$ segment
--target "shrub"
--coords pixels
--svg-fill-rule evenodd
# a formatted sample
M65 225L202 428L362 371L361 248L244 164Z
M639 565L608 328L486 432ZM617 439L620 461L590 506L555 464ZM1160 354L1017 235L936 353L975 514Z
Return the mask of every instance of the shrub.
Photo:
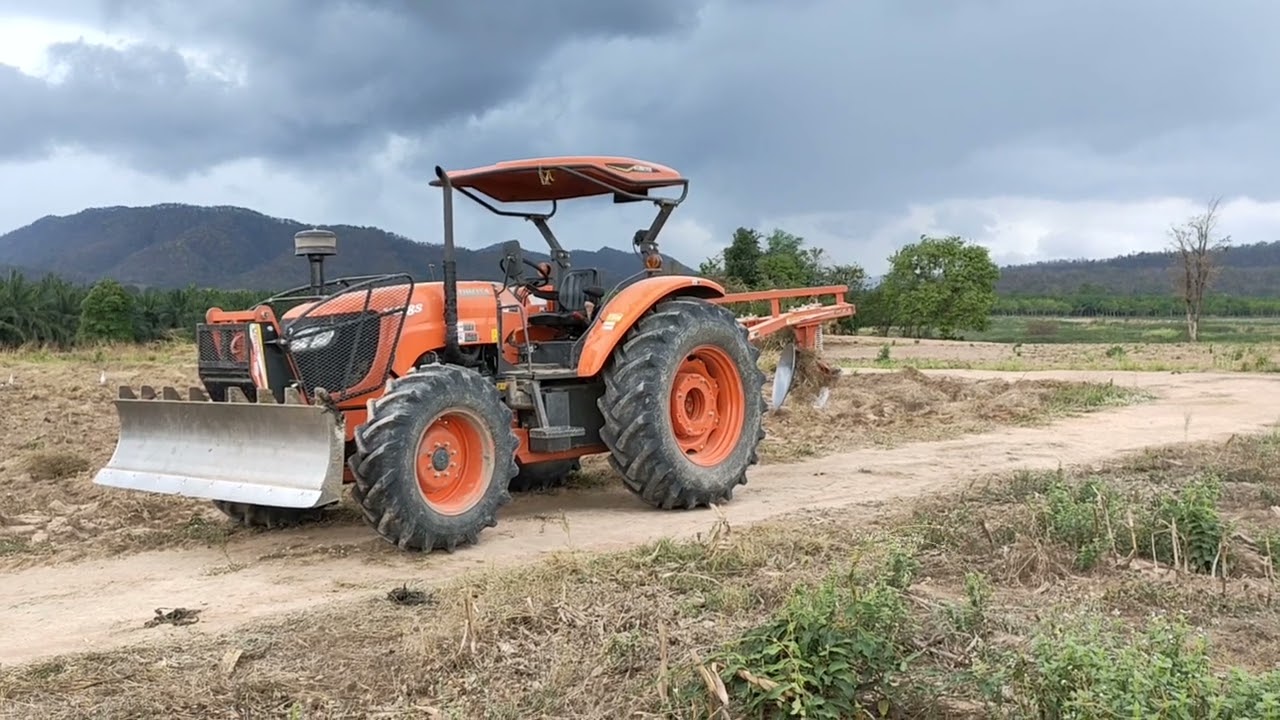
M81 341L132 342L135 338L133 318L133 298L116 280L104 279L93 286L81 303L81 312L77 339Z

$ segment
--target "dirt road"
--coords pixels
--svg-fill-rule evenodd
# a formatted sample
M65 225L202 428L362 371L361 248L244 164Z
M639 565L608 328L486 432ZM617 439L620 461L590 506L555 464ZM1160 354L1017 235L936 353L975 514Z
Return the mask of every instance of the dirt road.
M568 549L605 550L638 544L666 536L684 536L709 529L716 518L710 511L666 512L651 510L616 487L543 496L518 497L477 546L451 554L409 555L396 552L359 524L269 533L230 543L223 549L152 552L112 559L35 568L5 575L0 583L0 664L16 664L68 652L109 649L178 632L187 635L221 631L253 619L381 593L402 583L425 585L480 567L529 562L543 554ZM1157 393L1157 401L1074 418L1039 428L1013 428L946 441L920 443L888 450L861 451L798 464L758 467L724 511L731 525L740 525L803 509L888 502L952 486L984 474L1017 469L1093 463L1152 444L1219 439L1263 429L1280 419L1280 377L1257 374L1191 374L1100 372L994 373L975 370L931 373L967 377L1048 377L1138 385ZM143 628L156 608L200 608L200 622L194 626Z

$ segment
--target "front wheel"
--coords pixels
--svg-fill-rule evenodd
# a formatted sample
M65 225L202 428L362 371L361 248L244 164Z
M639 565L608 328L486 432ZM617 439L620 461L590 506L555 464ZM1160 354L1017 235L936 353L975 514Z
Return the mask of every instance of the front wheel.
M495 526L497 510L511 499L507 487L517 471L515 456L518 442L512 430L512 414L493 383L474 371L451 365L429 365L390 382L383 396L369 403L367 420L355 430L356 449L348 463L354 477L352 494L371 525L386 540L408 550L454 549L460 545L474 544L483 529Z
M645 501L660 508L691 508L731 499L735 486L746 483L746 469L758 461L757 448L763 438L764 374L757 366L759 350L749 343L747 332L727 309L697 298L676 298L659 303L654 311L641 318L617 347L603 374L606 388L598 404L605 421L600 436L611 451L611 464L623 476L625 484Z

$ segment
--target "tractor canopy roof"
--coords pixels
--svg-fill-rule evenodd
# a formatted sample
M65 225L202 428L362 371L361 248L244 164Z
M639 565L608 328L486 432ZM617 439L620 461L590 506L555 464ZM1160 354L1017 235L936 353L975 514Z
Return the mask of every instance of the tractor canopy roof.
M608 194L613 194L618 201L645 199L652 188L680 186L687 190L688 180L671 167L627 157L611 156L558 156L506 161L487 166L453 171L437 170L437 174L446 174L451 186L476 190L500 202L521 202L554 201ZM441 187L442 178L430 181L432 186Z

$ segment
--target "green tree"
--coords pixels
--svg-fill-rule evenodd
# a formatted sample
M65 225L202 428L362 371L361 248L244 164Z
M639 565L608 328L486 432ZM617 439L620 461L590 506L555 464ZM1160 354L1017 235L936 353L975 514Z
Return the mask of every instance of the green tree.
M776 228L766 239L766 248L759 261L760 286L767 288L801 287L811 285L818 281L822 271L822 262L823 253L821 249L806 249L804 238Z
M985 247L967 243L957 236L938 238L922 235L919 242L902 247L890 257L890 269L880 287L881 311L888 316L882 320L900 328L904 336L920 337L935 331L945 338L955 338L957 331L966 329L981 330L986 328L996 302L995 285L999 277L999 270Z
M81 313L77 339L82 342L104 341L129 342L135 340L134 311L134 299L121 284L112 279L104 279L93 285L81 304Z
M735 231L730 246L723 251L723 271L728 278L739 281L747 287L755 288L759 281L759 265L762 252L760 242L761 237L758 231L740 226Z

